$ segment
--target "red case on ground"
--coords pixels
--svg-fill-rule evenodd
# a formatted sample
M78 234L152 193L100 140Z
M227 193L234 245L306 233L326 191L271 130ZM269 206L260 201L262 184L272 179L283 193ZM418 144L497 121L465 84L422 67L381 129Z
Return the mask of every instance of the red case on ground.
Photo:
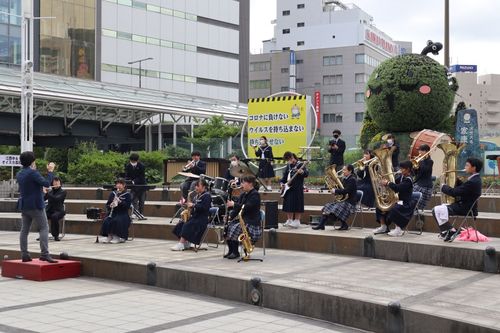
M33 280L34 281L44 281L68 278L79 277L81 269L81 264L79 261L65 260L58 260L58 263L51 264L34 258L32 262L23 262L20 260L4 260L2 263L2 276L6 277Z

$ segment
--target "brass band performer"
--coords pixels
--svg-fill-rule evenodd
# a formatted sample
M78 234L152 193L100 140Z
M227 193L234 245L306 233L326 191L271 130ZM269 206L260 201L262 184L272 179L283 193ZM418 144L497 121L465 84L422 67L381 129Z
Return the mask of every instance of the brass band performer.
M431 148L426 144L421 144L418 151L419 154L417 158L421 160L418 163L417 167L413 167L415 176L414 179L414 191L422 193L422 197L417 208L422 211L426 206L432 196L433 189L432 172L434 163L429 154Z
M357 183L357 189L363 191L362 204L370 208L374 207L374 193L372 185L371 178L370 174L368 170L368 163L375 157L370 149L366 149L363 154L363 159L357 163L362 166L357 167L356 173L359 179Z
M299 162L297 156L293 153L288 151L283 154L283 159L287 161L287 165L283 173L283 176L280 181L282 188L285 192L283 198L283 206L282 210L287 213L287 219L283 226L293 228L298 228L300 225L301 217L304 212L304 180L308 175L308 171L305 162Z
M252 243L256 243L262 236L262 230L260 222L261 218L260 208L261 204L260 196L255 187L256 177L248 175L241 178L241 185L243 192L238 198L236 202L231 200L227 200L227 206L232 208L229 218L229 223L227 227L227 234L226 238L229 251L224 257L228 259L235 259L240 257L238 237L242 234L242 228L238 219L238 215L242 207L245 206L243 211L242 216L250 237Z
M131 206L132 198L130 193L126 191L126 183L124 178L118 178L115 183L116 191L113 191L109 196L106 205L108 212L108 216L103 221L101 232L101 236L107 236L107 239L102 242L106 243L124 243L128 238L128 231L131 221L129 214L129 210Z
M275 176L275 174L272 163L273 157L274 159L272 148L268 143L266 136L261 136L259 142L259 146L254 146L256 157L260 158L259 165L259 170L257 176L263 180L268 190L271 190L271 181Z
M193 151L191 154L192 160L187 163L183 168L182 171L191 173L195 175L200 175L206 173L206 163L200 160L201 156L200 151ZM182 192L182 196L184 200L187 200L187 196L189 192L194 190L195 184L197 179L192 177L188 177L182 184L181 182L180 188Z
M207 190L208 185L206 181L201 179L194 182L196 194L192 202L188 201L186 205L190 215L187 221L179 221L172 232L179 238L179 243L171 248L172 251L182 251L190 248L191 244L199 244L208 224L209 216L209 210L211 206L212 200L210 193Z

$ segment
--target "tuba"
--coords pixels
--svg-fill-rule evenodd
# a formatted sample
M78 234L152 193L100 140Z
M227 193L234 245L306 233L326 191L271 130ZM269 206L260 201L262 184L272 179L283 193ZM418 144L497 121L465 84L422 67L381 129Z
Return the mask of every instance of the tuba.
M336 171L336 165L334 164L329 166L328 166L325 171L325 182L329 190L336 189L342 189L344 188L342 183ZM347 193L346 195L334 195L335 199L334 201L338 202L345 201L348 197Z
M243 205L240 210L238 217L242 232L238 237L238 241L242 244L245 255L243 256L243 260L246 261L249 259L250 255L253 251L254 247L251 242L251 238L249 234L244 220L242 215L245 205Z
M462 144L458 145L454 143L442 143L437 146L444 152L443 167L443 173L441 176L441 185L445 184L451 187L455 187L457 178L457 172L461 171L463 170L455 170L456 168L457 159L458 155L465 145ZM441 191L441 204L451 204L455 202L455 198L444 194Z
M373 153L376 157L368 166L368 170L370 174L372 185L375 196L375 202L378 208L383 211L388 211L398 202L398 195L393 190L386 186L381 185L380 182L382 179L386 179L394 183L395 180L392 163L392 154L396 147L388 148L380 148L373 151Z
M187 223L191 215L191 213L192 207L190 207L186 206L186 207L180 214L180 219L186 223ZM196 195L196 191L192 191L188 193L187 199L187 203L189 203L194 201L194 196Z

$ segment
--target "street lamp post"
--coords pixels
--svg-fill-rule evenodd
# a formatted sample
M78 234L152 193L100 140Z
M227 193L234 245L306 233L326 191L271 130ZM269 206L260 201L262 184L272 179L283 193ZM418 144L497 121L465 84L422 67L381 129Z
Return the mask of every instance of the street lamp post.
M145 58L128 62L128 64L133 65L131 64L139 63L139 88L142 88L142 62L145 61L152 60L155 58L150 57L146 57L148 58Z

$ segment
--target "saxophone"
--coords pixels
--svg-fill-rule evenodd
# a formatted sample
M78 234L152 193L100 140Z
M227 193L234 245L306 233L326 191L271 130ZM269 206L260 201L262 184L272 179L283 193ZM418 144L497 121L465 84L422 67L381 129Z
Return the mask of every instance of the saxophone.
M380 181L385 178L394 184L395 180L392 163L392 154L396 147L391 147L390 149L386 148L380 148L373 151L373 153L376 158L368 164L368 170L370 174L373 189L375 196L375 202L378 208L383 211L388 211L398 202L398 195L393 190L386 186L381 185Z
M329 190L336 189L342 189L344 188L342 183L337 174L336 169L336 165L334 164L329 166L328 166L325 171L325 182ZM344 195L334 195L335 200L333 201L338 202L344 201L349 198L347 194Z
M243 205L238 215L239 222L242 230L242 232L238 237L238 241L241 242L245 254L242 259L246 262L249 258L254 249L254 247L251 242L251 238L249 234L244 220L242 215L245 205Z
M457 179L457 175L456 172L462 170L455 170L458 155L465 145L462 144L458 145L454 143L442 143L437 146L444 152L443 165L443 173L441 176L441 184L445 184L451 187L455 187ZM441 192L441 204L451 204L455 202L455 198L447 195Z
M180 214L180 219L185 223L187 223L191 215L192 207L190 207L186 205L186 207ZM188 193L187 199L187 203L190 203L194 201L194 195L192 194L196 194L195 191L192 191Z

